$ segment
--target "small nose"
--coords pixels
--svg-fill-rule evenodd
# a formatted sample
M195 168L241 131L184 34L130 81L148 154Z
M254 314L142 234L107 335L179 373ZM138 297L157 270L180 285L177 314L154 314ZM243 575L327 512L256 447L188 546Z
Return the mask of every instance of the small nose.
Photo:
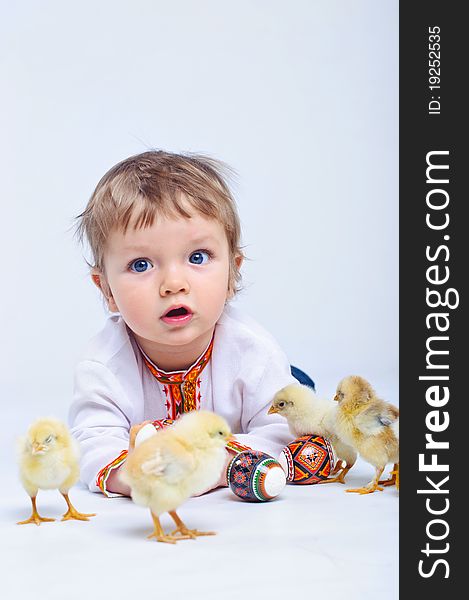
M183 293L189 293L189 284L183 273L181 269L175 268L171 268L166 271L161 282L160 289L160 294L162 297L167 296L172 294Z

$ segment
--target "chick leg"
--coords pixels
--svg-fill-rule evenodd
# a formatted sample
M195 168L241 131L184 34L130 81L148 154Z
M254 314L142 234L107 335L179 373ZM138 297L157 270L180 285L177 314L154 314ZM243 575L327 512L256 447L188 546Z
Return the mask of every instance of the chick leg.
M331 473L331 475L335 475L339 472L344 468L344 461L340 459L339 459L335 465Z
M216 535L216 532L201 532L196 529L188 529L176 513L175 511L169 511L170 515L174 521L177 527L170 535L174 536L178 535L178 538L185 539L191 538L194 539L200 536Z
M318 483L322 484L327 483L338 482L344 484L345 484L345 476L352 467L354 465L348 465L350 464L345 463L345 467L341 467L341 469L339 473L336 477L326 479L319 482ZM334 471L337 472L335 469L333 472L334 475Z
M389 486L396 485L397 489L399 489L399 463L395 463L394 466L393 471L390 472L391 477L390 478L386 480L382 480L378 481L379 484L385 486Z
M361 494L367 494L375 492L377 490L381 491L384 489L378 485L380 477L385 467L375 467L376 473L374 479L370 483L365 486L361 488L347 489L346 492L353 492Z
M30 518L24 521L19 522L16 524L25 524L34 523L39 526L43 522L52 522L56 520L52 518L45 518L40 516L37 511L36 504L36 497L31 497L32 507L32 514Z
M163 530L158 516L156 516L151 510L151 514L153 521L154 525L154 529L153 533L148 536L147 535L147 539L155 538L159 542L175 544L178 539L189 539L189 536L176 538L171 535L166 535Z
M96 514L94 513L87 514L78 512L71 503L67 493L61 492L68 505L68 510L63 516L62 521L70 520L74 520L89 521L89 517L96 516Z

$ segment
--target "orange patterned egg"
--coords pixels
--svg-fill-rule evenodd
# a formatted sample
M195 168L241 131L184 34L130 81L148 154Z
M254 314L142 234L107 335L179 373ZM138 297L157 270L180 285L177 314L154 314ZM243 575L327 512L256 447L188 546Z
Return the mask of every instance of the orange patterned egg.
M334 467L336 460L332 446L328 440L322 437L314 435L306 435L298 438L286 446L283 450L279 458L279 462L287 474L287 482L291 484L314 484L328 478Z

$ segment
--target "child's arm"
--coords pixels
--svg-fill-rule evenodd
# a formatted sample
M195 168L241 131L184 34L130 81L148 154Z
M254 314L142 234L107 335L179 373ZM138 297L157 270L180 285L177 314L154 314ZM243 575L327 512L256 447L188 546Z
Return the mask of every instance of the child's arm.
M79 443L81 451L81 480L93 491L102 491L106 496L113 492L121 493L121 484L117 482L117 470L125 460L129 444L129 430L134 408L115 375L103 364L93 361L82 361L77 367L75 374L74 400L69 413L69 421L72 433Z

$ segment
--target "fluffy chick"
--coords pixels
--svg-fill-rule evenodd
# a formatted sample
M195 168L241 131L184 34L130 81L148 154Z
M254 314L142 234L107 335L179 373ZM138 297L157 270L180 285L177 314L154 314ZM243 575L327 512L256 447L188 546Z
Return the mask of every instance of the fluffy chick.
M399 488L399 411L397 407L378 398L374 390L368 381L358 376L348 376L339 383L334 400L338 401L338 408L336 422L336 432L343 441L353 446L365 460L375 467L375 477L365 487L354 489L348 489L347 492L356 492L362 494L372 493L377 490L382 491L380 484L386 486L395 484ZM389 463L394 463L394 468L389 479L384 481L379 481L385 467Z
M20 478L24 488L30 497L32 504L32 514L30 518L17 524L35 523L37 525L47 521L54 521L54 519L42 517L38 514L36 506L36 497L39 489L59 489L67 503L68 509L61 521L73 519L85 521L96 514L86 514L80 513L73 507L68 496L69 489L79 480L79 452L78 445L71 435L66 425L60 421L53 418L40 418L31 425L25 437L20 439L18 445Z
M319 483L341 482L345 484L344 477L356 462L357 454L354 448L340 440L335 433L335 415L338 407L333 402L319 398L310 387L295 383L282 388L274 397L273 401L268 413L277 413L286 418L291 432L296 438L305 435L315 434L328 439L331 443L340 461L333 472L336 476L325 480Z
M201 493L215 484L218 480L225 464L226 456L225 444L232 438L229 426L223 418L209 411L194 411L184 415L168 428L158 431L139 445L130 453L120 473L120 479L131 488L131 496L135 503L150 508L155 530L149 537L161 542L174 543L181 539L189 539L204 535L214 535L214 532L204 532L188 529L176 513L176 509L191 496ZM169 535L165 534L161 526L159 516L167 511L176 524L176 529Z

